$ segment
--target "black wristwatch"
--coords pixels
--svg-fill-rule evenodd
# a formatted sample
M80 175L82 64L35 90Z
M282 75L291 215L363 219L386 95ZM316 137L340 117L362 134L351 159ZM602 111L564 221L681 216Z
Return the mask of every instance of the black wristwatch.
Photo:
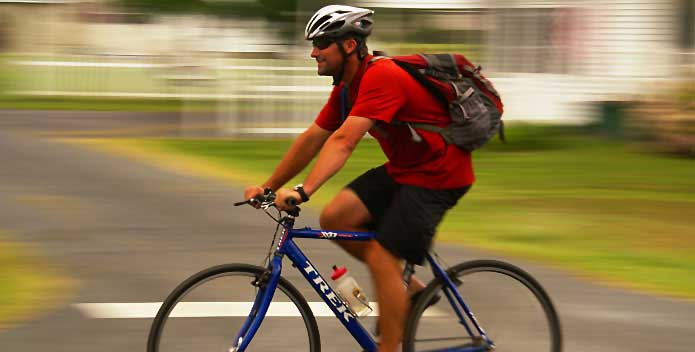
M297 193L298 192L301 198L302 202L306 202L309 201L309 197L305 191L303 187L303 184L299 184L294 187L294 189Z

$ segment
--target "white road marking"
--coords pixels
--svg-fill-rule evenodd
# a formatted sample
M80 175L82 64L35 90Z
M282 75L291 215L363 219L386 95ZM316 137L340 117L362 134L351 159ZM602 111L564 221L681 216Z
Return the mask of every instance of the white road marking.
M86 317L96 319L148 318L154 318L162 303L163 302L150 302L146 303L78 303L72 305ZM178 304L172 313L171 317L243 317L247 316L252 306L252 302L185 302ZM266 316L283 317L300 316L300 314L292 302L272 302ZM308 302L311 309L316 317L334 317L333 313L324 302ZM442 310L431 308L425 312L425 316L441 316L446 315ZM371 307L375 310L368 316L378 316L378 306L377 302L370 302Z

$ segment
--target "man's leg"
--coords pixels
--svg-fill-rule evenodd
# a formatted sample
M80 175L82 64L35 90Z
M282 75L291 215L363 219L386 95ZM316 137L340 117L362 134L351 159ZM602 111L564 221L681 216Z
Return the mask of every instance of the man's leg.
M355 241L334 241L353 256L368 265L376 290L380 313L379 321L380 331L380 351L395 351L401 340L409 303L407 299L408 295L403 287L402 274L403 268L401 259L395 256L384 248L376 241L363 242ZM324 229L350 231L367 231L367 225L373 221L369 211L359 198L354 191L346 188L339 192L336 196L323 211L320 218L320 226ZM412 294L423 289L425 285L413 275L407 292Z
M368 231L368 224L374 221L367 208L354 191L347 187L339 192L336 196L324 209L320 217L320 225L322 229L362 232ZM364 253L367 243L358 241L344 241L336 240L335 242L348 253L360 261L365 262ZM425 285L423 282L413 275L409 286L408 291L411 295L424 289ZM400 271L402 274L403 268L401 265Z
M403 288L401 259L395 256L379 244L375 239L366 243L364 257L372 275L373 282L376 288L380 314L378 320L380 328L380 341L379 352L396 352L402 339L405 320L409 310L409 305L407 293Z
M368 231L367 225L373 221L369 211L352 189L345 188L339 192L336 196L323 210L320 216L320 225L322 229L331 230L362 232ZM366 242L356 241L347 241L335 240L335 242L351 255L364 263L364 251L366 246Z
M373 218L364 204L353 190L346 188L339 192L329 204L324 208L320 217L320 225L322 229L361 232L365 232L369 230L367 224L373 222ZM367 243L358 241L347 241L335 240L334 242L355 258L365 263L363 256L366 244ZM408 290L411 295L424 289L425 284L413 274ZM403 267L401 267L401 272L403 271Z

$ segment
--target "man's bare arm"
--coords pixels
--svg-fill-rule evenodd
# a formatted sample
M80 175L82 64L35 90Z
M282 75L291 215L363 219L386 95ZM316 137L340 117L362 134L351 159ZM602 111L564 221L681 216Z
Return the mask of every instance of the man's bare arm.
M337 131L330 136L321 150L316 163L307 177L304 183L304 189L308 194L312 194L327 180L341 169L355 148L366 132L374 126L375 121L367 118L355 116L350 116Z
M295 140L290 148L267 181L263 183L262 187L276 190L281 187L305 168L318 153L326 141L333 132L324 129L315 124L313 124Z

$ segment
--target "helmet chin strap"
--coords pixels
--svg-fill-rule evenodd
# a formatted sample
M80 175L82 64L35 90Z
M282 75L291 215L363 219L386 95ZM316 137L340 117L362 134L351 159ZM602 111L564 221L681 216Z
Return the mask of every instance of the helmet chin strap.
M355 49L349 54L347 54L343 46L343 40L339 41L335 41L343 58L343 62L341 68L339 72L333 76L333 85L338 85L342 79L344 74L345 64L347 63L348 57L356 53L361 51L360 49L362 45L363 45L361 41L359 42ZM361 54L359 59L362 59Z

